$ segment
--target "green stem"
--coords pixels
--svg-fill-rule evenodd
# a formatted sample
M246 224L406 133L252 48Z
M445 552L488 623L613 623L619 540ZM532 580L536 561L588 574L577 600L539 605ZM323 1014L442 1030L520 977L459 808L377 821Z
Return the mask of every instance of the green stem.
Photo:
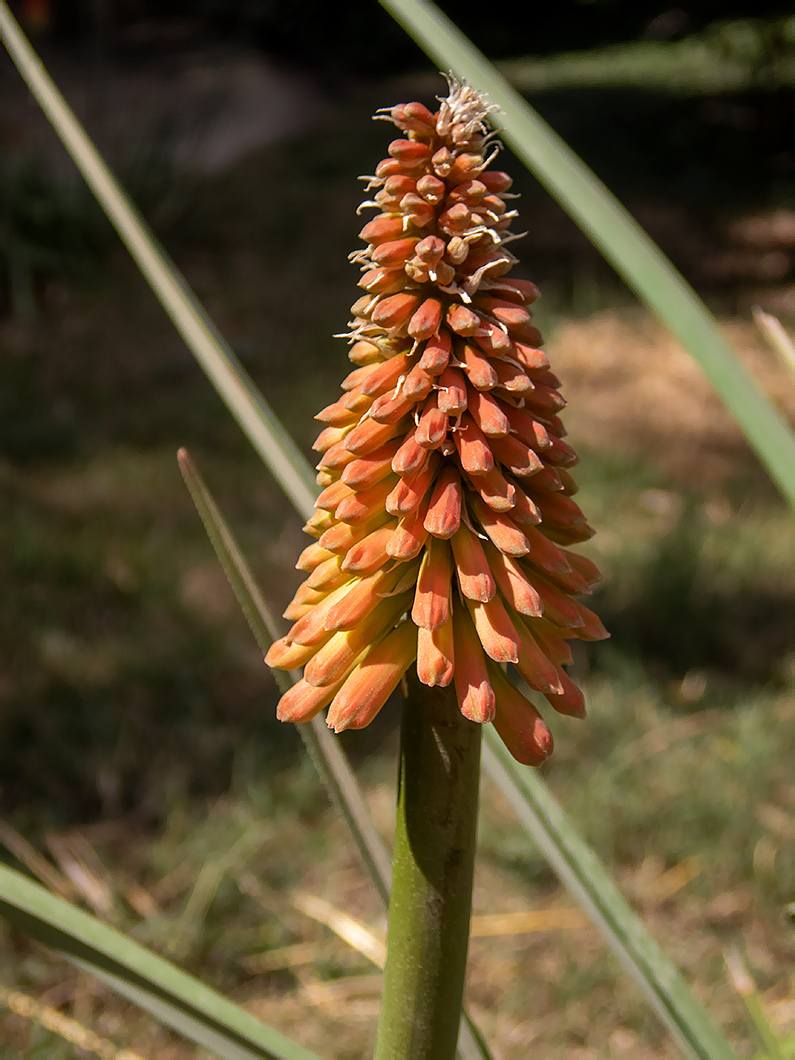
M397 816L383 997L374 1060L452 1060L456 1051L467 957L477 819L481 736L482 727L461 717L453 689L426 688L412 675L403 711Z

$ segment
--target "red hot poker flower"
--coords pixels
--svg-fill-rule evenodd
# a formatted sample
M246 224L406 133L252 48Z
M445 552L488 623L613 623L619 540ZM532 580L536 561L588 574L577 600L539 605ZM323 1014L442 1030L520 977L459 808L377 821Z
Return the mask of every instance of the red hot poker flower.
M305 667L304 677L278 704L281 720L306 721L328 705L328 724L336 730L367 725L414 662L425 685L454 686L462 713L475 722L492 721L514 757L527 764L540 764L552 750L551 736L537 710L512 682L503 664L509 664L560 713L583 717L584 699L563 668L571 659L567 639L598 640L608 635L596 616L574 597L590 592L599 575L592 563L568 549L594 533L571 496L577 491L567 469L577 462L558 414L564 405L528 308L540 296L534 284L508 275L517 259L511 254L510 176L488 168L499 150L485 124L490 108L472 88L454 83L435 115L419 102L396 106L386 115L401 131L366 187L375 197L361 205L381 211L359 233L367 247L350 256L364 270L349 332L354 369L343 382L341 399L320 412L317 512L304 528L315 538L297 564L308 576L285 613L295 624L265 657L273 668Z

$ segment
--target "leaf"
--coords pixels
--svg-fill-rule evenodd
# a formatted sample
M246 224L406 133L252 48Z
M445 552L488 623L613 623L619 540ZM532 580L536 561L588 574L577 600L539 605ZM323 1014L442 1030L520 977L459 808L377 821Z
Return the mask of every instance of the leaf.
M331 734L321 719L315 718L310 725L297 726L322 779L346 820L354 840L384 902L388 902L390 885L390 861L385 848L373 825L364 797L337 740ZM186 450L182 449L178 455L179 466L214 549L259 646L264 656L273 640L282 636L278 621L269 609L244 556L223 516ZM296 676L275 670L274 676L285 692L297 680Z
M279 1060L318 1060L316 1055L285 1037L195 978L121 933L60 898L13 869L0 865L0 915L26 934L107 983L111 989L132 1001L204 1048L210 1049L225 1060L253 1060L258 1057Z
M782 493L795 507L795 436L754 382L735 352L723 338L711 314L682 276L608 189L490 63L435 5L425 0L379 0L441 69L449 70L481 92L501 110L491 118L517 156L558 201L644 303L668 326L698 363Z

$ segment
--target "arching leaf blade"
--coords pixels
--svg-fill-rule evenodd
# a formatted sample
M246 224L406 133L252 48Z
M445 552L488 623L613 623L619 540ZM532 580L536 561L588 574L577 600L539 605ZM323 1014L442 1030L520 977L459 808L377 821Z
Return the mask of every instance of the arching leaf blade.
M106 981L108 985L203 1047L210 1049L222 1057L245 1060L318 1060L316 1055L260 1021L208 986L120 932L48 891L15 870L0 864L0 915L26 934Z

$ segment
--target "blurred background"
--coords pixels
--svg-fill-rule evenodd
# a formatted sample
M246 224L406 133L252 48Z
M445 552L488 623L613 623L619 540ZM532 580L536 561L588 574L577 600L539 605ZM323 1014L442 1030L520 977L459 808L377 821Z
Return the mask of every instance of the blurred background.
M381 983L376 969L332 931L309 899L320 898L382 932L381 909L293 731L273 719L277 693L213 555L176 468L176 448L187 446L241 540L270 601L280 613L295 589L301 525L156 303L4 54L0 56L0 605L0 856L188 967L312 1049L353 1060L371 1051ZM780 1035L795 1033L795 819L795 537L790 513L691 359L647 313L548 194L505 152L520 198L519 274L540 284L539 322L569 405L565 419L580 459L581 505L599 534L585 549L606 574L594 606L614 636L578 655L574 666L590 700L590 721L552 720L558 749L544 771L552 788L743 1056L756 1055L755 1038L723 960L728 949L741 953ZM360 174L372 173L390 139L388 127L369 119L376 108L445 91L429 61L375 1L342 5L241 0L19 0L11 5L54 77L266 397L309 456L316 411L333 400L347 364L343 330L359 273L345 258L357 245ZM752 323L756 305L795 328L795 22L787 3L561 1L529 17L526 3L484 7L467 1L441 5L630 209L717 315L729 339L777 408L795 420L795 386ZM470 1008L500 1058L661 1058L677 1055L645 1005L489 785L485 787L469 989ZM17 987L145 1057L188 1058L196 1051L0 924L0 985ZM391 828L397 705L366 731L344 735L385 838ZM87 1057L54 1032L0 1008L4 1057Z

